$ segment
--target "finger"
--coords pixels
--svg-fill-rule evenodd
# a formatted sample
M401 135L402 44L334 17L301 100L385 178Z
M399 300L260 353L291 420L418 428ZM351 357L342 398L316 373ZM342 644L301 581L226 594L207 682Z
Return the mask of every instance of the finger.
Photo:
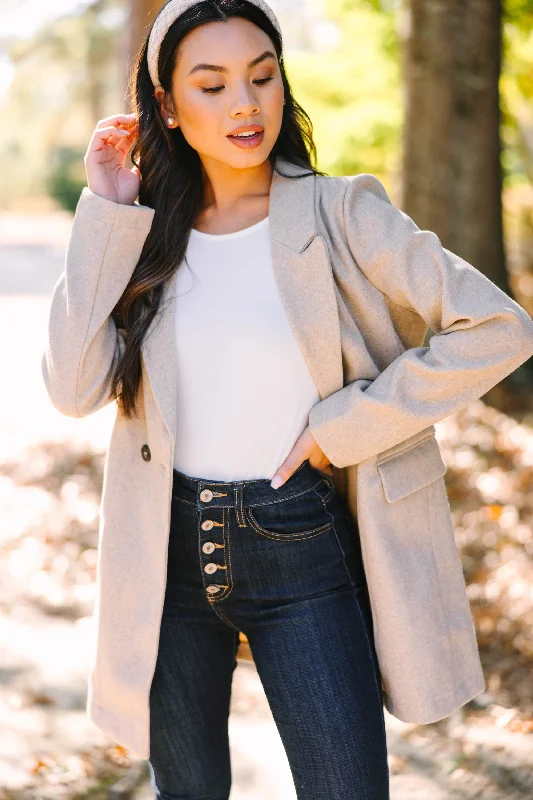
M96 126L96 130L108 127L109 126L117 126L120 124L124 125L129 126L137 122L137 115L133 113L131 114L119 114L107 117L99 120Z
M123 139L117 143L116 148L127 154L130 150L133 144L136 139L138 134L137 129L134 128L127 131L125 131L128 135L123 137ZM121 133L124 131L120 131Z
M138 131L139 127L139 125L138 120L133 120L132 122L118 123L117 126L120 129L125 129L131 131L129 132L134 132Z
M110 127L95 130L91 149L98 150L107 144L120 143L122 139L126 140L130 138L130 132L126 130L120 130L110 126Z
M94 136L101 139L104 138L109 138L109 136L115 134L120 137L130 136L132 131L124 129L120 129L113 126L110 126L105 128L99 129L94 130Z
M289 456L277 470L270 484L272 488L278 488L286 482L297 468L302 464L306 457L302 455L297 448L293 448L293 450Z

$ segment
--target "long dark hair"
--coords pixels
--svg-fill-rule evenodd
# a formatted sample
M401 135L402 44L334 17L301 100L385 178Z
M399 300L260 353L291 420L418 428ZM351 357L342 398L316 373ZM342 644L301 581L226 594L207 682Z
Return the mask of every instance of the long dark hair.
M131 152L131 160L141 170L142 178L138 202L155 209L152 227L145 241L141 255L128 284L111 315L117 327L123 329L125 345L114 371L111 390L122 413L129 418L137 414L136 398L141 376L141 343L159 307L164 286L184 259L190 231L203 205L203 183L200 157L184 138L180 127L169 129L164 122L149 73L147 61L148 32L132 70L129 87L130 107L139 120L138 138ZM310 118L293 97L283 63L282 45L275 27L258 7L243 0L201 0L182 14L169 28L161 46L158 65L160 83L166 92L170 92L178 47L185 36L200 25L237 16L246 18L262 29L273 42L278 58L286 98L280 134L269 156L273 168L279 156L318 175L326 174L315 168L317 157Z

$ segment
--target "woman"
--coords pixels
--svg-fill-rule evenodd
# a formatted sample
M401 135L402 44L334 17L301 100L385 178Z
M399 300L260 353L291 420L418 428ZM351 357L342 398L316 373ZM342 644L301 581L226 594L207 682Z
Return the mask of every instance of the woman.
M293 98L284 69L280 25L266 2L171 0L156 17L135 69L135 112L99 121L85 158L88 179L76 211L65 269L54 290L43 373L50 398L61 412L81 418L117 398L118 409L106 463L102 501L96 606L97 638L86 709L95 723L148 762L157 798L228 798L231 782L227 719L240 630L245 633L289 760L298 798L386 800L390 794L383 703L401 719L426 722L444 717L485 688L443 481L444 467L432 424L480 396L533 354L533 322L517 303L392 205L381 183L370 174L332 178L310 166L314 149L308 118ZM429 347L421 347L427 326L436 331ZM134 142L132 171L123 166Z

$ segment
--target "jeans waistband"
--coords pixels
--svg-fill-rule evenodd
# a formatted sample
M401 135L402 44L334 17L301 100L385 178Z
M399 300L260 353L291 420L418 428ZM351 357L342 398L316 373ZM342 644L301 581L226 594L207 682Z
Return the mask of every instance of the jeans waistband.
M270 479L257 479L233 481L227 482L189 476L173 468L173 498L178 498L207 507L235 507L241 503L245 505L267 505L291 498L308 491L323 482L331 489L335 489L333 479L311 466L307 458L278 489L271 488Z

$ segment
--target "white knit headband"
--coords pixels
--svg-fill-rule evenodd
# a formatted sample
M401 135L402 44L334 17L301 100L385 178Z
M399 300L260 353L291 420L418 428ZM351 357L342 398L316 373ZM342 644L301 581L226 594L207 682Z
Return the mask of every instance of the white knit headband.
M160 85L158 70L158 64L160 47L169 28L178 17L190 7L196 4L200 0L170 0L161 10L154 21L149 37L147 57L149 71L154 87ZM258 7L264 12L278 32L280 37L282 36L280 24L274 12L265 0L247 0L252 4Z

